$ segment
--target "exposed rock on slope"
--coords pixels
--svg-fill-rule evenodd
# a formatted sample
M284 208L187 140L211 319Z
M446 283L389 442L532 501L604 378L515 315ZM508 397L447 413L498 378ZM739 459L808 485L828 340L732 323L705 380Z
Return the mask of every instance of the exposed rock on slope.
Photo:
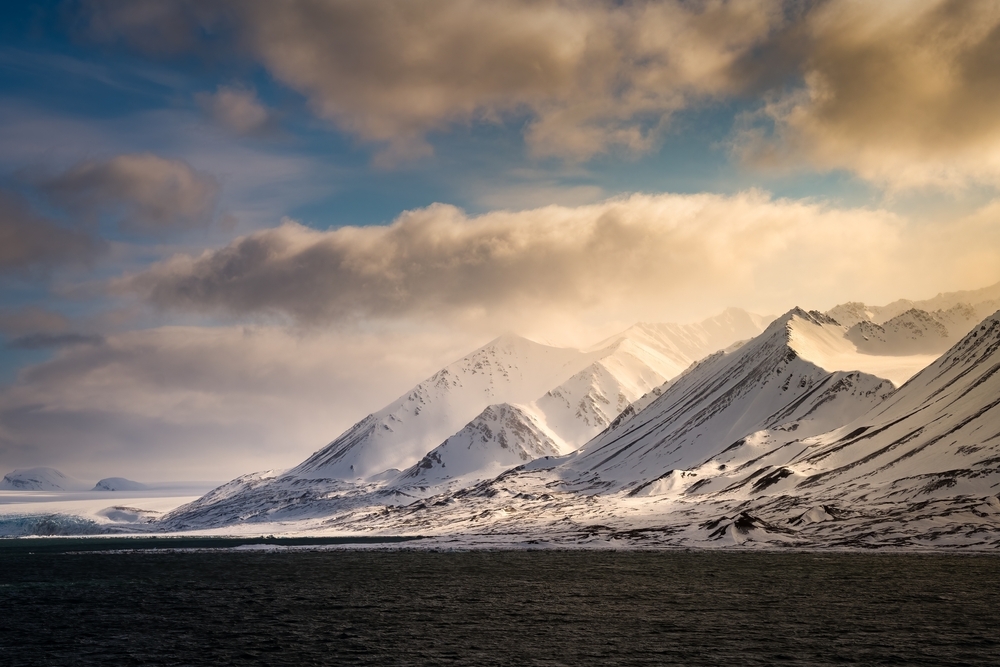
M789 439L820 433L859 416L894 390L891 382L859 372L828 371L804 357L802 340L814 340L841 327L826 316L795 309L772 323L761 336L732 352L712 355L669 384L655 401L628 421L588 442L566 466L564 477L579 476L588 483L607 488L627 488L646 483L668 471L695 466L751 434L768 430L780 430Z
M512 450L496 437L483 439L484 433L504 434L507 443L516 442L515 432L524 436L522 451L511 465L522 462L521 453L561 454L574 450L604 428L624 408L715 348L760 332L767 319L732 308L721 315L693 325L637 325L584 351L553 348L508 335L500 338L435 374L392 404L364 419L303 463L284 474L261 479L253 476L231 482L224 495L213 493L172 515L178 521L229 521L236 517L271 517L275 511L304 516L318 497L344 505L345 488L362 495L374 489L394 503L426 492L412 488L448 482L460 469L464 479L487 478L510 460ZM409 468L422 461L435 463L418 475L400 475L399 469ZM473 449L458 448L455 443L471 436L477 433ZM423 458L432 451L439 460ZM473 475L473 460L479 468Z
M861 321L852 326L846 334L847 339L856 345L858 351L866 354L895 356L919 354L939 354L946 350L978 323L980 319L973 308L967 305L958 305L947 311L936 311L932 313L917 309L911 309L881 324L870 321Z
M693 325L638 325L585 351L544 346L511 334L505 335L436 373L392 404L364 419L288 473L302 478L369 479L388 470L407 468L475 418L488 406L502 403L517 404L551 433L560 451L572 450L601 430L629 403L676 374L701 357L742 337L759 333L767 319L733 308L718 316Z

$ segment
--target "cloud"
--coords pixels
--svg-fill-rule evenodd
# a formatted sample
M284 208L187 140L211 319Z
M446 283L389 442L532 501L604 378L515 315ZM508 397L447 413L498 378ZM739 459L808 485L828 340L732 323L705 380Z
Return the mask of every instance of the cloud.
M279 7L263 0L217 0L195 3L89 1L80 17L83 30L98 41L121 41L147 53L162 54L214 48L229 36L278 80L307 97L317 113L345 131L384 148L377 160L386 163L430 154L427 134L457 124L528 119L524 136L532 153L580 160L616 148L635 153L651 149L672 113L696 103L741 91L747 83L737 75L749 71L739 63L785 21L779 0L617 3L586 0L550 3L509 0L485 3L453 0L428 4L389 0L292 0Z
M389 226L316 231L293 223L243 237L226 247L197 257L181 256L121 282L119 288L134 290L164 307L252 318L267 312L326 326L162 327L106 335L103 344L61 347L50 361L20 370L17 382L0 392L0 467L52 465L95 479L114 473L150 480L170 478L227 478L253 470L294 465L369 412L384 405L433 372L508 328L530 335L550 335L554 343L590 344L637 321L691 321L733 304L775 314L791 307L826 308L848 299L882 303L1000 281L1000 201L947 224L921 224L878 209L836 209L824 203L775 199L756 191L729 197L714 195L636 195L592 205L468 216L453 207L440 205L406 213ZM330 319L368 316L354 327Z
M5 343L8 348L28 350L35 350L83 345L99 345L104 341L102 336L76 333L59 333L55 334L38 332L17 337Z
M46 333L50 334L65 331L69 326L69 320L62 314L35 306L9 310L0 310L0 332L8 336L21 336L33 333Z
M278 315L306 324L374 318L478 318L509 326L540 317L583 312L621 312L625 318L645 319L643 313L678 312L679 305L728 299L726 305L759 301L758 291L782 307L799 297L884 279L898 285L893 275L905 222L891 213L864 209L838 210L819 203L773 199L765 193L751 191L736 195L634 195L580 207L553 206L518 212L499 211L471 217L453 206L440 204L403 213L391 225L318 231L293 222L236 239L226 247L196 256L179 255L116 282L116 289L135 292L159 308L237 316ZM793 277L809 275L809 289Z
M718 0L646 2L574 1L547 3L513 0L484 3L450 0L428 4L389 0L291 0L278 7L264 0L180 2L89 0L81 16L81 29L96 40L123 42L151 54L205 52L233 49L263 65L275 79L306 96L316 113L349 134L381 148L375 162L389 164L431 154L428 136L466 123L504 123L521 128L531 154L581 160L616 149L633 155L654 149L674 112L741 98L758 100L736 127L733 152L746 163L791 169L846 170L884 188L995 186L1000 175L1000 88L995 75L1000 63L1000 6L991 0L918 0L903 2L756 0L741 2Z
M468 186L469 193L479 207L486 209L502 209L513 210L535 208L553 204L570 206L593 203L607 198L608 194L603 187L596 185L574 185L561 183L558 179L550 178L543 174L530 183L515 177L507 184L494 180L487 183L475 182Z
M244 136L252 136L265 134L273 130L273 119L270 113L258 100L254 90L236 86L220 86L214 94L201 93L196 96L196 100L215 121L233 133Z
M103 243L82 231L65 228L32 211L27 201L19 195L11 192L0 190L0 274L24 276L47 271L59 266L90 263L103 249Z
M314 156L306 155L290 142L247 142L227 133L219 132L217 126L198 112L178 108L150 110L135 114L83 121L73 115L53 112L49 109L0 98L0 170L18 171L29 165L50 165L61 171L67 170L84 156L130 154L138 145L162 156L182 157L187 163L216 176L225 185L220 190L219 210L222 214L209 230L224 231L225 213L235 214L241 227L247 229L269 226L290 208L325 197L347 180L347 172ZM44 181L49 174L35 172L33 182Z
M210 175L193 169L184 161L167 159L148 153L120 155L104 161L84 161L58 175L42 180L39 184L40 189L55 202L76 216L87 218L110 214L125 229L144 232L161 232L171 229L187 229L207 226L213 220L220 187L216 179Z
M252 470L293 466L375 408L388 403L439 368L486 341L441 330L294 333L273 327L165 327L108 335L103 344L61 347L50 361L20 371L17 383L0 392L0 469L49 464L81 477L94 480L116 473L148 481L176 479L228 479Z
M986 0L921 0L906 2L825 2L807 15L801 28L807 47L802 65L805 86L774 97L736 133L735 152L750 163L785 167L806 164L820 170L846 169L868 180L895 190L931 186L954 189L978 183L996 186L1000 173L1000 100L1000 4Z
M198 0L182 0L166 3L155 0L137 0L133 2L119 4L111 0L92 0L81 4L67 14L77 29L100 41L109 42L123 42L146 53L162 55L174 55L198 48L202 37L218 26L221 7L211 2L202 2Z

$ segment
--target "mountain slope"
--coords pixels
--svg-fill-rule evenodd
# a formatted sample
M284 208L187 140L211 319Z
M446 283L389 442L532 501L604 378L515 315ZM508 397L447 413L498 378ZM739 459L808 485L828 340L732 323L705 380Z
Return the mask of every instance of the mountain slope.
M392 482L400 486L440 484L458 477L470 482L491 478L504 469L538 457L572 452L603 430L628 406L694 362L688 355L704 355L714 345L731 343L735 336L758 332L764 319L737 309L729 309L721 315L693 325L637 325L589 350L600 358L530 404L503 405L503 427L497 421L498 406L490 406L462 431L431 452L416 466ZM507 446L518 437L523 438L523 447L515 457ZM466 443L471 439L476 445L470 449Z
M405 485L431 485L472 476L472 481L495 476L505 470L540 457L561 454L560 447L532 413L519 406L507 404L501 404L488 407L461 430L424 456L419 462L399 475L395 483Z
M837 432L811 443L809 450L791 462L804 477L801 486L804 490L824 488L824 493L857 493L862 485L867 498L927 495L944 488L949 493L991 494L1000 491L1000 316L1000 311L985 320L937 361L919 374L875 410Z
M600 358L557 387L551 389L528 407L560 439L562 454L574 450L602 430L632 402L678 373L674 360L661 354L662 350L635 341L623 334L621 338L607 347Z
M864 415L824 434L786 442L755 442L751 438L718 455L664 489L691 512L724 514L731 530L736 510L766 523L785 536L807 543L841 546L986 545L1000 542L1000 441L1000 311L984 321L933 364Z
M560 449L574 448L600 430L629 403L714 349L716 344L728 345L744 334L759 331L764 318L732 308L721 315L693 325L638 325L585 351L547 346L508 333L436 373L393 403L367 417L288 473L302 478L366 479L389 470L406 468L461 429L489 405L505 403L527 406L538 398L540 402L525 408L557 434Z
M5 475L0 483L0 489L11 490L38 491L78 491L87 487L80 481L68 476L53 468L45 467L37 467L25 469L17 469Z
M774 318L773 316L760 316L738 308L729 308L720 314L692 324L659 323L639 323L617 335L599 343L590 349L601 349L625 339L630 340L651 350L657 350L666 362L672 365L672 371L665 373L670 377L676 376L692 363L718 350L723 349L738 341L752 338L760 334Z
M849 328L861 322L870 322L876 324L883 324L911 310L917 310L932 314L948 328L953 344L979 322L1000 307L1000 283L981 289L938 294L930 299L915 301L900 299L884 306L870 306L860 302L849 302L837 305L825 313L843 325ZM938 351L944 351L948 346Z
M169 516L167 524L191 526L287 516L307 516L350 506L362 495L376 492L386 503L412 500L415 486L446 483L458 469L466 479L487 478L508 461L511 453L497 437L482 439L483 433L504 433L507 443L517 440L515 433L534 434L523 442L523 451L547 455L572 451L603 429L625 407L693 362L687 355L702 356L713 350L703 346L728 345L742 336L759 332L767 319L733 308L718 316L692 325L637 325L584 351L555 349L509 335L502 337L435 374L392 404L364 419L298 466L283 474L251 475L224 485L225 493L212 493ZM441 459L429 472L412 476L400 472L416 465L432 452ZM477 432L474 457L454 444L469 435L467 428ZM505 429L496 430L498 410L502 410ZM523 462L519 454L511 466ZM473 459L480 471L473 474Z
M300 477L354 479L369 477L387 470L407 468L449 436L463 427L488 405L501 402L529 402L550 388L564 381L591 361L596 354L543 345L508 333L439 371L388 406L370 415L288 473Z
M673 469L684 469L701 463L742 438L761 430L781 428L789 433L789 439L822 432L862 414L894 390L890 382L863 372L829 371L810 361L807 354L821 347L827 337L837 336L843 328L823 315L795 309L771 324L761 336L729 353L713 354L668 385L650 405L615 429L608 430L584 446L560 474L565 478L576 476L607 488L626 488L644 484Z
M870 321L861 321L850 327L845 337L855 344L859 352L866 354L897 356L919 354L940 354L949 348L980 321L973 306L957 305L947 311L929 312L913 308L880 324Z

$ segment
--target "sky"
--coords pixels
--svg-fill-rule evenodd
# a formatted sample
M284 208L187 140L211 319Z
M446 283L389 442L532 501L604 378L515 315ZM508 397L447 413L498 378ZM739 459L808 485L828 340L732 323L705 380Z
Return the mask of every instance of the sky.
M735 305L764 315L853 301L876 304L995 284L1000 273L1000 5L990 0L806 1L755 0L571 1L131 0L2 3L0 20L0 470L49 465L86 480L119 475L144 481L223 480L252 471L292 466L444 365L507 331L556 345L585 346L639 321L693 322Z

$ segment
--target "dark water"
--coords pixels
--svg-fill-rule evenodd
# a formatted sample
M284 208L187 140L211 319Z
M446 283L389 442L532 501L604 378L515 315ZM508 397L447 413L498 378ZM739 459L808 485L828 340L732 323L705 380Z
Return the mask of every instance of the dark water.
M843 665L1000 665L1000 557L770 553L482 552L460 553L358 551L66 553L55 544L49 549L0 548L0 665Z

